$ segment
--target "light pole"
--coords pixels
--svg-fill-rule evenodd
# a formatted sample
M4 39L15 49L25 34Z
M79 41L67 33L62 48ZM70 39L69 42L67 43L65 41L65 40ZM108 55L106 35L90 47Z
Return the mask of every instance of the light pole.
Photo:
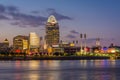
M86 54L86 34L80 34L81 43L80 48L80 52L82 55L83 49L85 54ZM83 37L84 39L84 50L83 47Z
M84 40L85 38L84 45L84 52L86 55L86 34L84 34Z
M83 34L80 34L81 43L80 48L80 52L82 55L82 40Z

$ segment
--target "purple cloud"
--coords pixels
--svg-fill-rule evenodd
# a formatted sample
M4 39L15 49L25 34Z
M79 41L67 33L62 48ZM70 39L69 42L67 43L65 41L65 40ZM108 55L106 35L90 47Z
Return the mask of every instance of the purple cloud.
M96 38L88 38L90 39L86 39L87 44L88 43L91 43L96 41Z
M15 6L7 6L6 8L9 14L10 13L15 13L19 11L19 9Z
M48 18L47 17L39 16L35 15L37 16L28 14L26 14L19 11L21 10L17 7L12 5L13 6L5 6L0 4L0 20L11 20L12 21L11 25L18 25L20 27L38 27L42 25L46 25L45 24ZM57 19L58 20L66 20L64 19L68 20L72 20L73 19L67 16L65 16L55 11L57 10L50 8L48 10L47 8L47 13L50 15L54 15ZM32 11L31 13L32 13L36 14L40 12L38 11ZM75 33L75 32L76 31L72 32Z
M3 15L0 15L0 20L9 20L9 18Z
M11 24L16 25L24 25L33 27L37 27L44 24L44 22L48 19L46 17L38 16L29 15L21 13L13 13L10 15L12 15L14 20L16 20L18 21Z
M10 13L10 15L14 18L12 19L17 20L17 22L13 22L12 25L19 25L21 28L21 26L24 27L22 25L26 26L35 27L39 27L41 25L45 25L46 20L47 22L47 17L39 16L30 15L21 13L20 12L18 13ZM50 15L54 15L57 19L58 20L62 20L66 19L70 20L72 19L68 17L57 13L54 9L48 9L47 12L50 13L54 13ZM38 11L34 11L34 13L38 13ZM16 12L16 9L15 10Z
M11 24L12 25L18 25L20 27L28 27L26 26L33 27L37 27L44 24L45 22L46 20L47 22L47 18L46 17L38 16L30 15L23 13L21 13L19 9L15 6L5 6L0 4L0 20L13 20Z
M31 11L31 13L36 14L40 13L38 12L40 11Z
M76 36L69 34L65 37L70 38L76 38Z
M56 11L56 10L52 8L48 8L47 11L49 15L54 15L55 16L57 20L72 20L72 18L61 14L57 12Z
M71 30L70 33L77 34L78 34L80 33L74 30Z
M6 7L4 5L0 4L0 13L4 13L6 9Z
M87 44L88 43L90 43L94 42L95 43L97 39L98 38L90 38L86 39ZM107 39L100 38L99 37L100 41L106 40Z

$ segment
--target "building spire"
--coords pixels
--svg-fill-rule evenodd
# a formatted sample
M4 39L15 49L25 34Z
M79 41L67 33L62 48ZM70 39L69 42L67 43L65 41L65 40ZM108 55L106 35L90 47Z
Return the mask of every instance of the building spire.
M54 15L52 15L48 18L47 22L50 23L57 23L57 21Z

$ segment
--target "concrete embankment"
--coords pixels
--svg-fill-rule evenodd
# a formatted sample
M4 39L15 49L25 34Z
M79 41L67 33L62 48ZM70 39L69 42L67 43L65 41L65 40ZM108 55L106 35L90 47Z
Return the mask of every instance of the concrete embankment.
M104 56L100 57L102 56L46 56L38 57L34 57L28 56L30 57L26 56L28 57L22 57L24 56L20 57L16 56L18 57L0 57L0 60L90 60L103 59L110 59L110 57L105 57L107 56L103 57Z
M46 57L36 58L38 57L32 59L35 60L88 60L101 59L111 59L108 57L97 57L93 56L95 57L91 56L93 57L89 56L90 57L86 56L66 56L64 57Z

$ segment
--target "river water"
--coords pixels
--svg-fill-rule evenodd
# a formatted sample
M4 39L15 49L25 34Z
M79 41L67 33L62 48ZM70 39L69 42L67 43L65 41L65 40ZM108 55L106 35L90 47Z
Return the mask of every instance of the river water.
M0 80L120 80L120 60L40 60L33 60L29 61L0 61Z

